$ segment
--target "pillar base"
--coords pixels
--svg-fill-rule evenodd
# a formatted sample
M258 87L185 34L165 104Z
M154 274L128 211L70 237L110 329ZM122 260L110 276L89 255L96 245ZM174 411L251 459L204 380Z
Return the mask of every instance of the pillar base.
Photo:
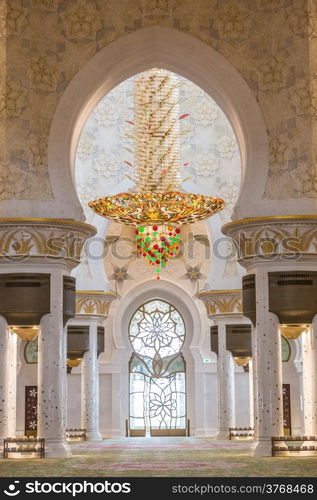
M253 455L254 455L254 451L256 448L258 444L258 441L255 440L255 437L253 440L247 441L250 443L250 447L249 448L252 453L253 451Z
M216 436L216 439L221 440L229 440L229 429L227 430L220 430Z
M86 440L89 441L102 441L102 437L100 433L101 432L93 431L86 431Z
M50 441L46 439L45 442L45 457L48 458L67 458L71 456L72 454L71 449L68 443L62 442Z
M266 438L254 442L254 456L272 456L272 442L270 438L264 439Z

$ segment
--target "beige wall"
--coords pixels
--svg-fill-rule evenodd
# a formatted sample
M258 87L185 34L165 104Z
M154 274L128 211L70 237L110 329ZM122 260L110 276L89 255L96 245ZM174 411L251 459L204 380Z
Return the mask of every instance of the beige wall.
M0 74L3 88L0 110L2 114L0 141L5 167L1 177L0 199L49 200L53 197L47 171L47 140L52 117L64 89L81 67L106 45L130 32L152 25L164 25L190 34L217 50L234 65L254 93L264 116L270 140L270 165L265 197L270 199L316 197L317 187L314 165L316 160L315 137L317 106L315 102L317 73L315 69L315 40L317 25L314 1L306 0L100 0L31 0L27 3L20 0L2 0L1 9L5 11L5 24L2 28L0 58L7 63Z

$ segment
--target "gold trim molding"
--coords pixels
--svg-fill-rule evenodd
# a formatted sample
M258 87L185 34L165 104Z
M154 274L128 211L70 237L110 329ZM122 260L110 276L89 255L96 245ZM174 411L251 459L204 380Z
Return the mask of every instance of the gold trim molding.
M317 215L282 215L278 216L268 216L249 218L240 219L227 223L222 226L223 233L225 229L237 225L239 225L250 222L269 221L279 221L288 219L292 220L297 219L315 219L317 222Z
M242 313L242 290L212 290L205 292L201 292L197 294L197 297L204 302L206 309L208 317L220 314L227 314Z
M286 215L284 216L264 217L248 218L228 223L222 227L222 232L233 239L237 250L237 260L243 265L247 265L249 261L260 260L270 261L278 258L289 261L298 260L306 256L310 258L317 257L317 216L313 215Z
M110 306L112 302L118 298L118 295L112 292L90 291L76 291L76 314L85 315L95 315L107 317Z
M96 234L96 228L91 225L69 219L29 218L0 218L0 258L15 263L23 262L29 259L41 259L49 262L64 261L72 268L79 263L83 246L86 240Z
M19 224L30 223L40 224L61 225L66 225L66 226L70 225L73 227L75 226L87 228L89 227L93 230L96 231L94 226L80 221L76 221L72 219L67 219L45 218L34 218L14 217L0 218L0 225L7 223L15 223Z

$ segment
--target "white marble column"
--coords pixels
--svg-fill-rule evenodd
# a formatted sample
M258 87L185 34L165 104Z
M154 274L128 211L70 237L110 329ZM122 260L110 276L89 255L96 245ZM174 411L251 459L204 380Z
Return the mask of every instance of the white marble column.
M271 437L275 435L283 435L283 412L282 379L281 341L280 336L278 319L276 315L269 312L268 307L269 302L268 277L267 270L263 269L256 269L256 329L254 333L256 337L254 344L256 350L253 354L253 359L256 359L256 370L254 370L254 390L257 401L257 421L255 440L256 440L255 455L262 456L271 456Z
M254 392L253 385L254 381L253 368L253 360L251 359L248 364L249 368L249 411L250 415L249 420L249 425L250 427L254 427Z
M229 435L229 428L235 426L235 389L234 366L234 361L231 353L226 350L226 324L222 321L218 321L218 361L217 365L218 381L218 410L219 432L217 436L218 439L228 439Z
M97 357L97 367L96 386L96 410L97 426L98 438L102 439L102 436L100 432L100 382L99 365L99 361Z
M9 355L7 361L8 365L7 369L8 375L7 396L8 406L8 415L9 419L8 424L8 432L10 436L16 436L16 421L17 407L16 409L17 401L17 350L18 338L16 334L9 334Z
M1 448L5 437L15 436L16 430L16 395L17 359L17 338L15 334L11 334L6 319L2 316L0 316L0 357L1 361L0 372L0 445Z
M312 327L311 335L312 347L312 376L311 374L312 380L313 394L312 403L312 412L313 416L312 421L312 435L317 436L317 315L315 315L313 320Z
M82 368L82 395L81 424L86 430L87 439L93 441L98 441L102 439L99 429L99 384L97 379L99 378L99 368L97 356L97 330L98 322L96 321L90 321L89 328L89 351L86 352L83 359Z
M65 371L66 375L64 380L63 389L63 427L66 433L67 425L67 413L68 409L67 394L67 325L68 324L64 325L63 342L63 352L61 362L64 366Z
M251 332L252 338L251 336L252 350L252 368L251 372L253 377L252 381L250 379L250 388L252 382L252 387L250 389L250 395L252 391L253 399L253 416L254 436L259 436L259 411L258 400L257 379L258 381L257 372L257 358L256 354L257 350L257 340L256 329L252 324L251 328ZM256 447L257 444L255 440L253 447Z
M38 436L45 438L46 452L46 457L66 457L71 454L70 449L66 441L66 434L64 412L66 377L65 334L63 324L63 270L59 269L52 271L50 278L50 294L51 312L41 318L38 346Z
M302 339L303 371L303 402L304 424L304 435L317 435L317 357L317 315L314 316L313 322L309 330L302 333L301 335Z

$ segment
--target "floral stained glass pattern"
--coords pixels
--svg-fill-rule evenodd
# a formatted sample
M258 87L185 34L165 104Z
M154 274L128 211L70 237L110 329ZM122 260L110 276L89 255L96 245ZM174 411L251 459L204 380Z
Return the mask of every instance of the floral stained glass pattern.
M145 429L149 431L153 429L186 429L186 401L185 378L185 364L181 352L185 337L185 326L182 318L178 312L172 305L160 300L155 300L142 305L135 313L130 323L129 333L132 346L134 351L130 364L130 429Z

